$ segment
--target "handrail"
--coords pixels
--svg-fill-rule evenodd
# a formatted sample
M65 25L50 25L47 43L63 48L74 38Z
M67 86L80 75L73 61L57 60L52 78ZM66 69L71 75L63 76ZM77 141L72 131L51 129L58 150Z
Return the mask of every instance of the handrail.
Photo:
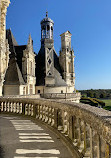
M64 101L42 99L10 98L0 98L1 112L6 112L17 113L31 116L37 118L53 127L53 128L58 130L63 136L68 138L76 150L77 154L79 151L80 155L77 157L92 158L111 158L110 156L111 152L111 112L100 108L90 106L90 105L78 103L71 103Z

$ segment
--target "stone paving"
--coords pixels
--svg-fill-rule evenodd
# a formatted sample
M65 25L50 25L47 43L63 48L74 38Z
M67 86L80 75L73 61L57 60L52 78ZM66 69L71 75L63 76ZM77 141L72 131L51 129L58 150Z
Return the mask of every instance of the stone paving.
M36 124L30 120L26 119L23 117L17 116L17 117L9 115L0 115L0 149L1 151L0 158L72 158L72 157L70 153L66 147L63 144L60 138L54 135L54 133L50 131L50 130L39 123Z

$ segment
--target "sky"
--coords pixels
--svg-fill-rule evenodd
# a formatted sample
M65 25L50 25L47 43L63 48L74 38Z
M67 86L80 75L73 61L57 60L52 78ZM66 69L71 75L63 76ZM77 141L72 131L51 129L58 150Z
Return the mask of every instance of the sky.
M54 22L54 42L55 50L59 56L59 51L61 47L61 43L60 34L66 32L67 30L71 32L72 36L72 46L74 50L75 58L75 65L76 85L76 89L80 90L87 89L111 89L111 0L11 0L11 3L8 9L7 16L7 29L11 28L13 34L17 41L19 45L26 45L30 33L34 42L34 52L38 53L40 46L41 32L40 21L44 18L46 14L46 10L48 11L48 15Z

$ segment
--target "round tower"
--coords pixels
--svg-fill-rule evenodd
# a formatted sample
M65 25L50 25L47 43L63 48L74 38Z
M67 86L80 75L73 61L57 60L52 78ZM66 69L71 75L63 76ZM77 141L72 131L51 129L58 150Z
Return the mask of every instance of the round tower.
M48 12L46 12L46 16L41 22L41 40L48 39L53 39L53 28L54 24L53 20L51 20L48 16Z

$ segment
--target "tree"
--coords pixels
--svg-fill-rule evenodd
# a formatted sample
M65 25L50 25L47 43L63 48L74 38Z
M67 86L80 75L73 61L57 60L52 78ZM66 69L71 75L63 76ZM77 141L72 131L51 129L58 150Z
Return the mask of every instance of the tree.
M100 98L105 98L106 97L105 93L101 93L100 96Z
M89 91L87 94L87 96L93 98L94 97L93 92Z

